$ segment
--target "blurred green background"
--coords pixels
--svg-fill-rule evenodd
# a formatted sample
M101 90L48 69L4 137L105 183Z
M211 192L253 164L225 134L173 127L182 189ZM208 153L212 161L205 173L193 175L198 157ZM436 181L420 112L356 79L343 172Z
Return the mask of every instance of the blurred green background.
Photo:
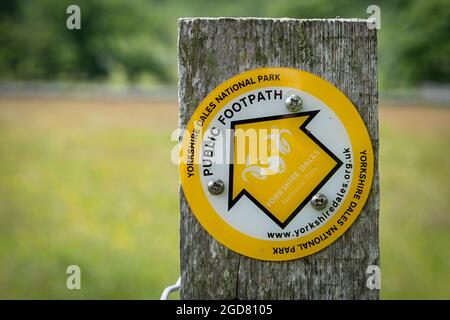
M179 17L196 16L248 16L309 18L314 17L333 18L337 16L367 18L366 8L374 3L382 9L381 19L382 27L379 33L379 66L381 87L413 86L425 81L448 83L450 79L450 45L448 40L450 28L450 7L447 0L394 0L384 1L362 0L304 0L300 1L288 0L241 0L237 1L221 0L200 0L192 1L170 0L135 0L131 1L111 0L54 0L20 1L3 0L0 6L0 75L1 79L48 80L104 80L117 82L176 83L176 48L177 26L176 21ZM79 5L82 12L82 29L75 32L65 28L67 16L66 9L71 3Z
M450 7L445 0L417 1L334 1L330 0L278 1L170 1L66 0L6 1L0 3L0 298L113 298L158 299L164 287L175 282L179 275L178 242L178 169L170 160L170 153L175 144L169 137L177 126L176 81L176 19L185 16L254 16L307 18L316 17L368 17L366 6L377 3L381 9L381 29L379 33L380 118L381 132L380 142L381 202L380 228L383 298L450 298L450 104L448 100L450 76ZM67 290L65 269L72 264L80 265L82 272L82 290ZM70 3L81 6L81 30L71 31L66 28L66 8ZM152 92L161 92L166 87L165 95L155 96Z

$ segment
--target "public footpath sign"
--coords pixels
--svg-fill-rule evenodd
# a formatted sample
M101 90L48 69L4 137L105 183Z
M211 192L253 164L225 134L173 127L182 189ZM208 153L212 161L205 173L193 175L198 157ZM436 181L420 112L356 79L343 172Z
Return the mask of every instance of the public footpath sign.
M216 88L199 104L184 132L180 153L180 174L183 191L191 209L200 223L210 235L227 247L239 253L256 259L276 261L297 259L314 253L330 245L348 229L359 215L369 194L373 178L374 158L370 137L358 112L349 99L329 82L308 72L289 68L258 68L240 74L227 80Z

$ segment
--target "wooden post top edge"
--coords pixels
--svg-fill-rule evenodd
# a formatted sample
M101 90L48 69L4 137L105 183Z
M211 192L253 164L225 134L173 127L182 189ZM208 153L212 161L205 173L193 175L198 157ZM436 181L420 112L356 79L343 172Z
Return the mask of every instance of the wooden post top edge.
M227 21L238 21L236 22L245 21L259 21L282 22L292 21L299 22L334 22L357 23L367 23L371 21L370 19L352 18L310 18L304 19L281 17L283 18L277 18L255 17L182 17L178 19L178 23L186 23L198 21L200 22L204 22Z

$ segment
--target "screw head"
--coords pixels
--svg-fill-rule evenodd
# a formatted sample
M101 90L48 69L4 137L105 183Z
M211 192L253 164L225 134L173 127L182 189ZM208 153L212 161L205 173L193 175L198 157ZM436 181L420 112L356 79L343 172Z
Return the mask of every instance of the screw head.
M221 194L224 190L224 188L225 186L223 181L219 179L212 179L214 180L210 180L207 185L208 191L213 195L217 195Z
M310 203L313 208L317 210L322 210L327 206L328 202L328 200L326 196L320 193L314 195L311 200Z
M301 110L302 108L302 102L301 98L297 95L293 94L295 95L291 95L286 99L285 104L287 109L291 112L297 112Z

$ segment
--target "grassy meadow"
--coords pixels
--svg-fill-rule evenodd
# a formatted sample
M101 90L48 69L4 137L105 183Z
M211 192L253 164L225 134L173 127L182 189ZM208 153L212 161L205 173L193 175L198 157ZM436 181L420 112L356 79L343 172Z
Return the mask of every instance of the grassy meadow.
M0 298L125 299L158 299L165 286L174 283L178 277L178 170L169 158L175 143L169 136L177 126L177 108L175 102L131 101L107 99L91 100L10 97L0 99ZM450 108L383 105L380 112L381 125L380 152L381 192L381 226L382 298L450 298ZM67 290L65 269L72 264L80 265L82 272L82 290Z

